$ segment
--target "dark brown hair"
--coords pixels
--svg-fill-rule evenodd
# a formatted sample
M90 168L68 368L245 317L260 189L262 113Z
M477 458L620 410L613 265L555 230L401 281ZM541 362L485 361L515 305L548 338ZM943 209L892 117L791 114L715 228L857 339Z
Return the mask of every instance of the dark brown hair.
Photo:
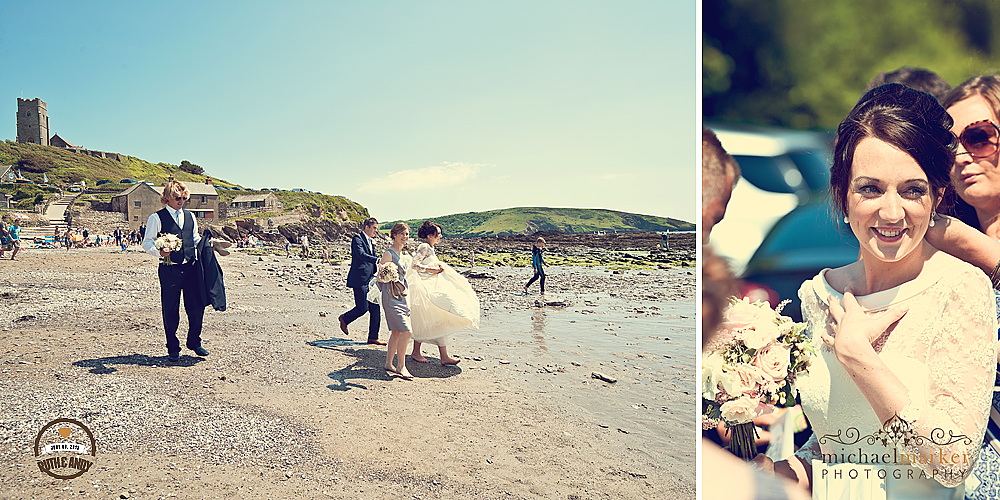
M855 151L858 144L865 138L875 138L904 151L915 160L927 176L935 200L944 200L948 197L937 198L942 191L951 188L950 171L955 159L957 140L950 130L954 121L932 95L895 83L880 86L866 93L856 105L838 128L831 174L831 196L835 207L843 215L847 215L847 197Z
M424 221L422 225L418 229L418 237L423 239L436 234L440 231L443 233L441 226L433 222L429 221Z

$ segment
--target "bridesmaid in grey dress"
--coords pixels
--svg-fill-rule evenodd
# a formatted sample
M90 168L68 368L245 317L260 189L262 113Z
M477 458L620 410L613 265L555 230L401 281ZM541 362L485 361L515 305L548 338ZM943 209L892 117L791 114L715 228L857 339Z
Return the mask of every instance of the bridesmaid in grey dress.
M410 313L405 276L410 266L412 259L410 255L403 255L403 247L409 239L410 228L404 223L396 223L389 232L393 242L383 255L379 263L380 267L387 263L392 262L397 266L398 276L398 281L388 283L378 282L378 286L382 294L381 299L387 323L391 333L387 346L385 369L398 374L403 378L409 380L413 378L405 366L405 355L411 335L410 318ZM392 363L395 356L396 364Z

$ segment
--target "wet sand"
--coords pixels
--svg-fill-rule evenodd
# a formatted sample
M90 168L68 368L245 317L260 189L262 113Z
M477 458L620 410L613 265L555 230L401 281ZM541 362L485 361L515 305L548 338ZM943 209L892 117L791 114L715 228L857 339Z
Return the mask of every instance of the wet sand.
M0 498L383 498L693 498L695 490L694 273L687 269L616 272L599 268L550 268L546 296L516 296L529 272L520 268L476 268L483 277L471 279L484 308L481 331L458 333L449 351L463 360L457 367L440 367L434 345L423 348L431 364L406 363L416 379L410 382L384 373L385 347L365 345L366 316L351 325L349 339L337 328L337 316L351 305L344 283L348 266L236 254L223 258L230 310L206 312L203 339L210 355L202 359L185 350L179 363L166 362L154 261L146 254L101 248L75 251L27 250L14 262L0 261L0 402L0 459L9 465L0 476ZM63 417L80 419L94 432L98 447L97 465L74 480L56 480L38 471L32 449L35 435L46 422ZM593 371L618 381L612 384L593 378Z

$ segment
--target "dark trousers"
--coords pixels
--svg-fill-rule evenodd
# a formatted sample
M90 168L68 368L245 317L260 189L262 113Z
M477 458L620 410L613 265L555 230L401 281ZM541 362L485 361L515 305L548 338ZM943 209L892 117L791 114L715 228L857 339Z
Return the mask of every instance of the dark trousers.
M378 304L368 302L367 297L369 290L368 284L353 288L355 301L355 307L342 315L345 324L349 324L367 312L370 317L368 340L377 340L380 327L380 309Z
M176 334L180 320L180 300L183 291L184 305L189 324L186 346L190 348L201 347L200 337L203 323L204 309L199 288L202 284L198 281L194 267L196 263L171 265L159 265L158 274L161 287L161 297L162 313L167 343L168 353L180 353L180 346Z
M537 280L539 280L540 286L540 292L544 294L545 279L545 275L543 270L536 270L536 274L529 280L525 286L525 290L526 289Z

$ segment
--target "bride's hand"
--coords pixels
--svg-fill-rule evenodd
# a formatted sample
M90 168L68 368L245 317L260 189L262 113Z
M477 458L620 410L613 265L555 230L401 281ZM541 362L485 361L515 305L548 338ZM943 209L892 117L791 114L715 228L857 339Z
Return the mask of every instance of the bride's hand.
M834 332L834 337L824 332L822 336L823 341L834 349L838 356L857 353L857 349L871 347L882 334L907 313L908 309L900 306L894 307L876 316L870 316L866 314L856 299L851 289L847 287L844 293L843 305L832 296L828 299L829 303L829 314Z

